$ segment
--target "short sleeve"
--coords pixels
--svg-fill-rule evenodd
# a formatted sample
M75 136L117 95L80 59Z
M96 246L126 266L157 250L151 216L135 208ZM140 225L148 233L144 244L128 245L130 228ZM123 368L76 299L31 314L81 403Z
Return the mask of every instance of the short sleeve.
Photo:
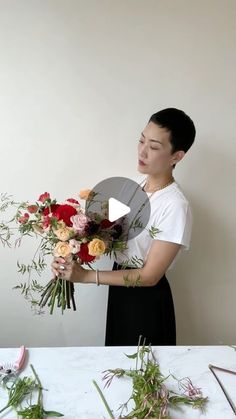
M192 214L189 202L181 199L177 199L168 204L165 208L160 216L156 217L155 222L155 226L159 231L155 237L156 240L160 240L172 242L180 244L184 247L185 250L188 250L190 246L191 235L192 231Z

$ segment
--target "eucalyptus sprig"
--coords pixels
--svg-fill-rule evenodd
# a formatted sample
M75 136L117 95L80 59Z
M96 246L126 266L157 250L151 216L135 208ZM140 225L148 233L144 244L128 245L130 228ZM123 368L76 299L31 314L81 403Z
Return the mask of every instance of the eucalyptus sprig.
M115 377L119 378L124 377L128 377L132 379L132 392L127 402L120 406L121 411L119 418L128 419L142 419L146 418L155 419L171 419L170 412L170 408L175 408L181 405L190 405L203 411L208 400L208 397L203 397L200 389L195 387L189 378L185 378L178 380L172 375L164 377L160 371L160 367L155 358L151 346L139 345L137 352L131 355L126 355L128 358L136 360L135 368L128 370L119 368L106 370L103 378L105 381L105 387L109 387ZM179 394L167 388L166 380L170 377L177 380L180 390ZM131 411L123 416L123 412L128 411L129 403L133 399L134 407ZM110 414L111 410L110 407L108 413ZM107 409L107 402L105 406Z

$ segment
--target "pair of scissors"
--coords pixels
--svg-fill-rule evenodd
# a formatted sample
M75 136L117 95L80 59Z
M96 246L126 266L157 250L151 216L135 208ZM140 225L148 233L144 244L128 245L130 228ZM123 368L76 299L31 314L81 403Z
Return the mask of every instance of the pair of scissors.
M22 368L24 364L26 355L26 350L25 346L21 346L19 356L17 360L13 363L0 363L0 384L6 384L7 381L11 379L12 380L13 378L13 382L17 377L17 375Z

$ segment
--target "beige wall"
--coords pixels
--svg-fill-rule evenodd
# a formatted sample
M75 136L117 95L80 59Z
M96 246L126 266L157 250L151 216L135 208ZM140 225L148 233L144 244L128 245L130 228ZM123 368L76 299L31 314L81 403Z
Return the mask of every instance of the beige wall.
M168 106L182 108L195 120L197 131L196 143L176 170L175 176L191 200L195 220L191 250L185 253L169 276L175 299L179 344L235 344L236 292L235 269L235 251L236 247L235 220L236 187L235 176L235 144L236 4L235 0L118 0L46 0L14 0L4 1L0 0L0 136L1 142L0 167L1 191L11 193L18 200L34 200L38 194L47 190L60 200L77 193L81 188L92 187L103 178L122 175L127 177L136 175L136 147L140 132L151 113ZM12 251L0 248L0 285L0 346L18 346L23 343L29 346L80 345L103 345L107 294L107 287L77 286L78 312L62 315L33 317L29 307L16 291L11 289L21 278L17 275L15 263L17 259L29 260L32 253L32 241L19 250ZM50 275L49 267L43 278ZM107 261L102 266L110 267Z

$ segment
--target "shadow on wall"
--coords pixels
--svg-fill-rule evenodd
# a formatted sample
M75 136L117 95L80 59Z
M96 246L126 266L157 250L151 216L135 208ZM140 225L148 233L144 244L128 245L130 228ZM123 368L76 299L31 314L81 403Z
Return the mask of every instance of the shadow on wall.
M183 252L181 259L169 276L175 302L177 322L177 336L178 344L194 345L219 344L235 344L235 320L236 314L235 301L236 289L235 272L236 224L234 211L236 196L236 187L233 183L234 156L215 152L204 149L204 161L207 161L207 166L201 166L201 158L197 169L191 166L191 173L198 173L191 183L192 188L187 194L192 206L194 221L191 248L189 252Z

